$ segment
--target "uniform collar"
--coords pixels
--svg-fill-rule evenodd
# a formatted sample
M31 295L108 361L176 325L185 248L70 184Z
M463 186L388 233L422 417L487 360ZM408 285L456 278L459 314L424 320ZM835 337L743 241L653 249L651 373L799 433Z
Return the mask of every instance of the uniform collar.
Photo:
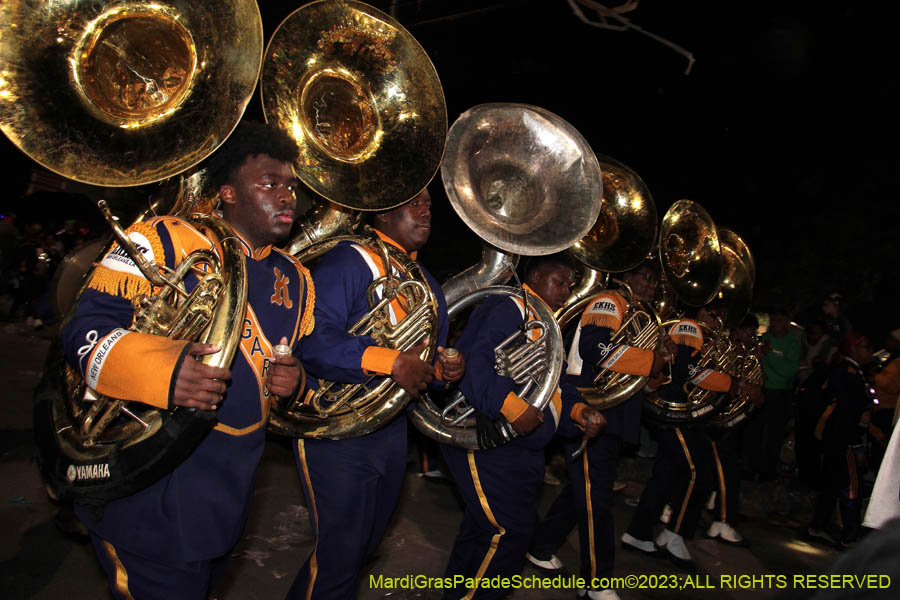
M399 243L381 231L377 229L373 229L377 236L383 241L397 248L404 253L409 255L413 260L417 260L417 251L407 252L405 248Z
M540 295L536 292L527 284L523 283L523 289L529 293L532 296L544 304L547 305L547 304ZM549 309L549 304L548 307Z
M270 253L272 249L273 245L268 245L254 249L246 239L236 230L234 232L240 243L243 253L248 257L258 260L266 258Z

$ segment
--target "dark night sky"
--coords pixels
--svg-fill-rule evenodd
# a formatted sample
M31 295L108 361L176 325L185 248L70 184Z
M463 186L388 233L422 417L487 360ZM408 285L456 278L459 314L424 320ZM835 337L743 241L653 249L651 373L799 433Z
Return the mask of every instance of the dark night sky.
M572 123L599 152L629 164L647 182L661 216L674 201L686 197L704 205L718 224L731 227L746 238L757 259L757 307L783 302L802 316L827 290L840 289L854 302L856 319L875 334L900 326L892 301L897 295L891 258L898 254L897 227L900 211L892 193L893 176L898 172L895 51L888 3L805 1L674 2L670 0L644 0L627 17L640 26L693 52L696 62L690 74L685 76L686 58L638 32L595 29L578 22L565 0L403 0L370 2L394 16L419 40L434 62L443 84L451 123L465 109L483 102L524 102L544 107ZM474 262L477 244L469 231L459 232L456 217L446 208L440 182L431 185L437 222L455 226L436 229L424 260L440 261L453 231L473 254L461 257L461 267ZM299 3L260 0L266 37ZM3 138L0 150L20 173L31 163ZM25 182L12 179L6 202L21 194ZM246 115L261 119L258 95ZM889 319L874 318L888 310Z

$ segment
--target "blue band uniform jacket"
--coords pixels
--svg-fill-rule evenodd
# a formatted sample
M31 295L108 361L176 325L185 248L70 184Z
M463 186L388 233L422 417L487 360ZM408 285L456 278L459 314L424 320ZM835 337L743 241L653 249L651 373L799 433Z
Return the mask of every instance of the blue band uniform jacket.
M268 359L282 336L287 337L294 354L298 354L302 338L313 329L314 289L308 271L294 258L270 246L254 250L238 235L244 251L248 283L248 302L241 326L241 342L231 367L232 377L217 411L218 424L183 463L152 485L132 495L106 503L101 518L95 522L88 511L79 509L79 515L94 533L113 544L150 558L186 561L203 560L221 556L237 542L244 525L265 440L265 425L271 401L265 385ZM99 263L73 317L61 333L67 360L97 392L162 408L171 409L175 377L187 351L189 343L126 330L133 320L132 299L142 293L151 293L152 287L127 254L116 245ZM175 269L191 251L201 248L215 249L211 241L189 224L174 217L158 217L131 226L126 233L148 260ZM189 291L197 282L192 274L184 282Z
M301 567L287 595L288 599L353 598L356 593L358 574L364 562L377 549L400 495L406 468L407 446L407 420L404 412L398 417L367 435L338 440L322 439L298 439L294 445L294 454L316 541L313 551ZM316 388L319 379L344 383L363 383L373 375L390 375L398 350L380 347L372 337L351 335L347 332L370 308L366 292L372 282L386 273L378 252L352 242L341 242L319 260L312 273L316 288L315 331L304 343L303 363L308 372L308 386ZM422 271L437 301L438 319L435 342L445 346L449 327L445 300L439 284L423 267ZM391 304L392 322L401 319L405 313L404 305L396 302ZM401 248L395 241L376 230L383 242Z

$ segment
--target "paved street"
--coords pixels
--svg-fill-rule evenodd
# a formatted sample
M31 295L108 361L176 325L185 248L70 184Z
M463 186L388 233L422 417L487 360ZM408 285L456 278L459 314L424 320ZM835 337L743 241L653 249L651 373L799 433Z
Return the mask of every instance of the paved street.
M107 598L106 584L87 543L61 532L54 517L58 509L48 500L32 461L34 449L31 439L31 391L39 377L52 332L30 330L21 323L0 323L0 354L5 392L0 401L0 447L0 476L3 492L0 504L0 585L4 599L73 600ZM736 548L698 537L690 545L701 572L690 581L672 564L620 551L617 556L617 575L637 575L647 584L676 581L692 587L684 590L650 589L619 591L622 599L655 598L775 598L781 593L776 587L779 581L786 581L789 590L795 575L824 572L839 552L795 539L810 512L811 493L780 483L745 485L743 509L747 519L738 527L751 542L750 548ZM255 495L255 504L244 536L234 553L228 575L213 595L220 600L283 599L297 569L312 548L313 541L289 446L283 440L273 439L268 444ZM370 588L370 576L441 575L463 512L451 484L417 477L416 454L412 449L406 485L399 508L374 560L368 565L359 587L359 598L438 598L438 591ZM634 457L624 461L618 477L628 482L627 488L616 495L616 524L620 533L633 511L625 501L638 497L651 465L649 460ZM510 596L517 600L536 598L573 598L572 590L519 590ZM577 564L577 532L572 533L559 556L573 570ZM542 496L542 511L550 504L560 487L545 485ZM740 574L758 576L756 581L728 579ZM538 574L526 566L525 577ZM701 524L701 534L709 520L708 514ZM881 597L897 597L885 589Z

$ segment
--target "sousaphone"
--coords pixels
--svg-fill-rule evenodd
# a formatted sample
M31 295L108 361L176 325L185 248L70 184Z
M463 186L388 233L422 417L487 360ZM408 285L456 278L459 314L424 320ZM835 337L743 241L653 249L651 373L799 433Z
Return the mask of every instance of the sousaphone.
M648 188L636 172L613 158L599 156L599 160L603 175L603 197L599 217L587 234L568 250L584 267L579 285L567 302L557 313L557 319L563 331L581 315L588 303L610 283L609 273L627 271L642 263L647 257L656 240L658 226L656 207ZM622 343L641 348L656 348L662 340L659 334L660 319L650 304L636 299L626 284L616 281L628 303L620 329L613 335L612 343ZM585 400L594 407L602 410L624 402L645 385L648 378L601 370L597 372L592 387L579 390ZM603 279L598 273L607 273ZM582 368L593 368L592 364Z
M755 266L752 254L748 246L738 234L728 228L718 228L725 262L725 275L715 298L710 306L727 309L725 326L732 330L737 327L748 313L751 305L755 274ZM731 347L722 364L722 369L730 375L756 385L762 385L764 377L757 340L731 341ZM750 400L749 392L737 392L727 396L718 410L705 418L704 422L710 426L725 429L733 427L747 418L755 408L755 404Z
M702 206L690 200L677 200L664 215L659 237L659 255L664 277L680 301L688 306L704 306L713 299L720 287L724 268L718 233L712 218Z
M181 0L76 0L40 4L11 0L0 4L0 128L15 144L38 163L66 177L93 185L120 187L145 184L176 175L207 157L226 140L240 119L255 88L262 59L262 22L254 0L205 1ZM95 503L127 495L152 483L184 460L215 424L215 413L178 409L167 411L93 393L63 359L59 340L48 357L47 375L36 392L35 427L42 471L52 493ZM226 223L212 215L190 216L188 207L180 214L218 242L216 252L206 251L187 256L179 273L163 273L158 265L148 263L102 203L121 250L129 253L155 288L136 313L133 328L151 333L218 344L222 351L203 358L206 365L229 366L236 350L246 299L243 255ZM185 288L183 277L202 272L210 277L190 295ZM186 313L197 315L185 322ZM241 51L233 49L239 39Z
M407 256L370 234L352 235L358 224L357 211L383 211L406 203L428 185L440 165L447 133L446 105L438 76L422 46L393 18L370 6L354 0L325 0L304 5L286 18L275 31L266 49L261 84L261 96L266 120L290 134L301 151L296 168L299 178L322 198L317 199L313 219L305 219L287 249L308 266L343 240L372 248L389 267L385 276L372 282L367 294L372 309L348 333L371 336L382 346L405 352L427 338L430 342L420 357L430 363L436 350L437 302L419 266ZM320 380L316 392L302 402L274 408L269 417L269 430L294 437L339 439L365 435L397 416L411 397L390 378L372 377L363 385L346 385ZM406 307L406 317L397 321L389 309L394 300Z
M558 383L564 352L559 326L544 303L515 288L500 286L514 271L517 255L543 255L558 252L581 240L598 218L603 185L599 163L589 145L575 128L555 114L538 107L521 104L494 103L476 106L462 114L450 128L442 174L445 190L457 214L486 243L483 261L443 285L451 316L494 293L519 297L534 320L524 325L520 334L495 350L497 373L512 378L528 403L542 411L550 401ZM417 402L410 417L414 425L432 439L470 449L478 449L474 410L459 394L442 407L426 394ZM508 423L500 423L500 430L510 439L515 435ZM532 340L531 327L543 330L543 334Z
M724 261L717 228L711 216L701 205L690 200L677 200L664 215L659 237L659 256L663 273L662 284L669 287L681 303L690 306L703 306L709 303L719 291L724 275ZM669 402L656 393L646 394L644 406L648 415L669 422L682 423L706 417L715 411L723 399L722 395L697 387L686 391L686 402ZM722 324L711 326L699 323L705 341L696 366L722 370L726 369L732 345ZM663 331L667 331L681 320L673 318L662 323Z

